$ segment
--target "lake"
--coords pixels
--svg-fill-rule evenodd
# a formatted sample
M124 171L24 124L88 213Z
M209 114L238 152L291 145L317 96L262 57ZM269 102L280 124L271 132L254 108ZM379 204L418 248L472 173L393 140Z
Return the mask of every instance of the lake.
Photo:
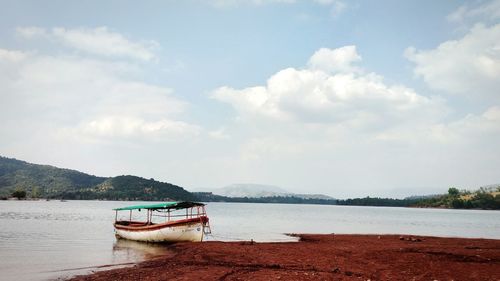
M64 202L54 200L50 201L0 201L0 279L21 281L28 280L45 280L89 272L101 265L121 265L142 260L168 251L168 247L115 239L112 225L114 218L113 208L150 202L100 201L70 201ZM500 239L500 211L427 209L384 207L371 207L302 205L237 203L208 203L207 208L213 235L206 240L237 241L241 240L270 241L294 241L282 233L348 233L371 234L401 234Z

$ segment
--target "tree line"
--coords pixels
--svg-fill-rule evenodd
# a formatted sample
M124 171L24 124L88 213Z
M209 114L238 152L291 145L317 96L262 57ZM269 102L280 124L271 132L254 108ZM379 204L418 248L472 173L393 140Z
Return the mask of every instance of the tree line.
M471 192L466 190L460 190L453 187L448 189L448 193L445 194L423 197L399 199L371 197L357 198L341 200L337 200L338 205L372 206L408 207L437 208L470 209L487 209L496 210L500 209L500 187L492 188L481 188L475 192Z

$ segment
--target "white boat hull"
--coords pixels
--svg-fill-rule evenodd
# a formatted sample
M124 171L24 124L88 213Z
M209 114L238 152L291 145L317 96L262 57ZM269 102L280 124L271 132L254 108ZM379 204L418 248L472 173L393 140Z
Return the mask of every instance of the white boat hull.
M190 222L183 224L163 227L158 229L152 230L130 230L115 228L115 233L117 237L138 241L153 242L201 242L203 239L203 234L204 234L202 222Z

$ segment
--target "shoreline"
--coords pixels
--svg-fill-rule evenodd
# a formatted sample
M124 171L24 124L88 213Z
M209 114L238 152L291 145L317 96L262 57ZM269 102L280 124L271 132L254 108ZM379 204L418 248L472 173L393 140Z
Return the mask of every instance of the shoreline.
M167 246L163 255L126 267L96 272L91 274L76 276L69 279L74 281L131 280L281 280L424 280L500 280L500 239L434 237L428 236L334 234L293 234L301 239L297 242L271 242L259 243L251 241L241 242L229 242L211 241L200 243L178 243Z
M302 205L325 206L354 207L396 208L422 209L445 210L460 210L483 211L500 211L500 209L482 208L453 208L441 206L405 206L383 205L356 205L334 204L305 203L296 203L274 202L261 202L219 201L201 201L204 203L215 203L238 204L268 204L291 205ZM62 202L75 201L88 201L121 202L132 202L128 200L118 200L96 199L72 199L50 198L30 198L18 199L9 197L7 198L1 197L0 201L23 201L27 202L48 201ZM150 201L153 202L161 202L159 201Z

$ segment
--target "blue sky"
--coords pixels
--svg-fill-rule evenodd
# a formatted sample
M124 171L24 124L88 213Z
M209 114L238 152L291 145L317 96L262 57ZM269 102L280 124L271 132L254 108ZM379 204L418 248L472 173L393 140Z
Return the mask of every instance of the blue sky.
M134 1L14 1L2 1L0 12L0 115L0 154L29 161L71 168L103 176L130 174L172 182L193 190L237 183L273 184L299 193L323 193L337 197L356 196L399 196L440 192L451 186L471 188L499 182L500 150L497 146L500 136L500 1L371 1L215 0L211 1L149 1L139 4Z

